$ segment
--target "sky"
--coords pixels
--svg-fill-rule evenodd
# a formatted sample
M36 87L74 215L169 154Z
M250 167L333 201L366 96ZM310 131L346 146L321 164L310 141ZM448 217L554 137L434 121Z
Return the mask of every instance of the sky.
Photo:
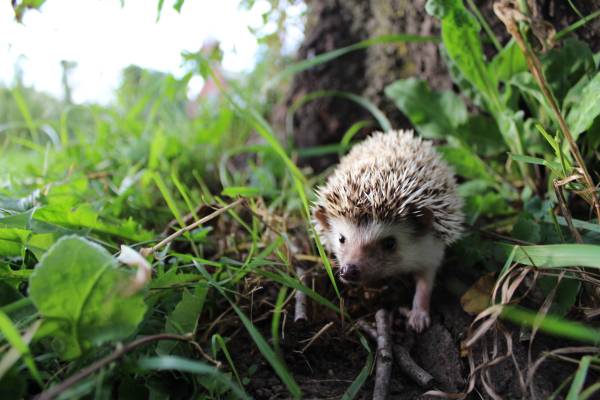
M20 63L25 84L60 97L62 93L60 60L77 61L77 66L71 76L74 102L109 102L119 82L121 69L131 64L183 76L181 51L198 51L205 39L213 38L220 41L224 56L223 65L226 70L237 72L252 69L259 47L248 27L260 27L262 19L261 14L269 10L269 2L259 0L250 11L239 8L239 0L186 0L179 15L172 7L174 0L165 0L160 19L157 23L157 0L125 0L122 8L120 0L47 0L40 11L27 11L21 25L14 20L10 1L0 1L0 85L9 85L14 82L15 64ZM302 37L301 29L289 29L288 47L299 43ZM191 83L195 92L201 87L203 81L199 78ZM301 11L301 6L295 10L298 15Z

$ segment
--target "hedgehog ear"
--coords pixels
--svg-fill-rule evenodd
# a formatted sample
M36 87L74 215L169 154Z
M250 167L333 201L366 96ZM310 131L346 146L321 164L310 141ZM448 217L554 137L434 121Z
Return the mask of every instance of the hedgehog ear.
M431 210L425 208L418 211L418 216L413 216L412 221L416 230L417 235L423 235L427 233L432 229L433 223L433 214Z
M323 206L317 206L313 212L313 216L324 229L329 230L330 228L329 217L326 212Z

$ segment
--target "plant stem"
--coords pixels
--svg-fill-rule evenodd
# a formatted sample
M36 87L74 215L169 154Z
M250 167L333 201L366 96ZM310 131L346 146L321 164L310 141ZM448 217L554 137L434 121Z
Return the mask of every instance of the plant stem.
M156 251L172 241L183 234L190 231L207 222L211 220L230 209L242 203L245 199L241 198L234 202L217 210L205 217L175 232L154 246L150 248L145 248L140 251L141 254L146 257L152 254Z
M583 26L588 22L600 16L600 9L579 20L574 23L556 34L555 39L558 40L562 38L568 34L578 29Z
M50 400L55 398L71 387L87 377L113 362L119 359L136 348L148 343L163 340L171 340L189 342L193 342L193 337L189 336L184 336L164 333L150 336L145 336L116 349L113 353L97 361L68 378L64 381L39 394L35 399L38 400Z

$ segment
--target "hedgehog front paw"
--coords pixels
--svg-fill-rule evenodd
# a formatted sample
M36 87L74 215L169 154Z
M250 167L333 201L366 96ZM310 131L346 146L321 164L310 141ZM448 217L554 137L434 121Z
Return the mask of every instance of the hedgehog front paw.
M416 331L418 333L420 333L426 329L430 324L430 320L429 313L422 309L412 309L408 315L408 323L409 327Z

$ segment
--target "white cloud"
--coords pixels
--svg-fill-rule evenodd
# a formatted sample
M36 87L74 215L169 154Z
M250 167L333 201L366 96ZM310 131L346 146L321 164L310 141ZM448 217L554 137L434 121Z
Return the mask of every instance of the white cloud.
M166 0L160 20L156 22L158 0L126 0L122 9L119 0L79 0L75 1L57 0L47 0L41 11L26 12L23 25L15 23L9 1L0 1L0 83L9 84L14 78L14 65L21 55L26 56L21 62L25 83L58 96L62 96L60 60L76 61L78 65L72 75L74 101L109 101L118 81L121 69L131 64L181 75L181 51L198 51L206 38L213 38L220 41L225 54L223 63L226 70L237 71L251 69L259 46L247 26L256 26L264 9L263 2L249 12L239 9L238 0L186 0L180 14L171 8L173 1Z

